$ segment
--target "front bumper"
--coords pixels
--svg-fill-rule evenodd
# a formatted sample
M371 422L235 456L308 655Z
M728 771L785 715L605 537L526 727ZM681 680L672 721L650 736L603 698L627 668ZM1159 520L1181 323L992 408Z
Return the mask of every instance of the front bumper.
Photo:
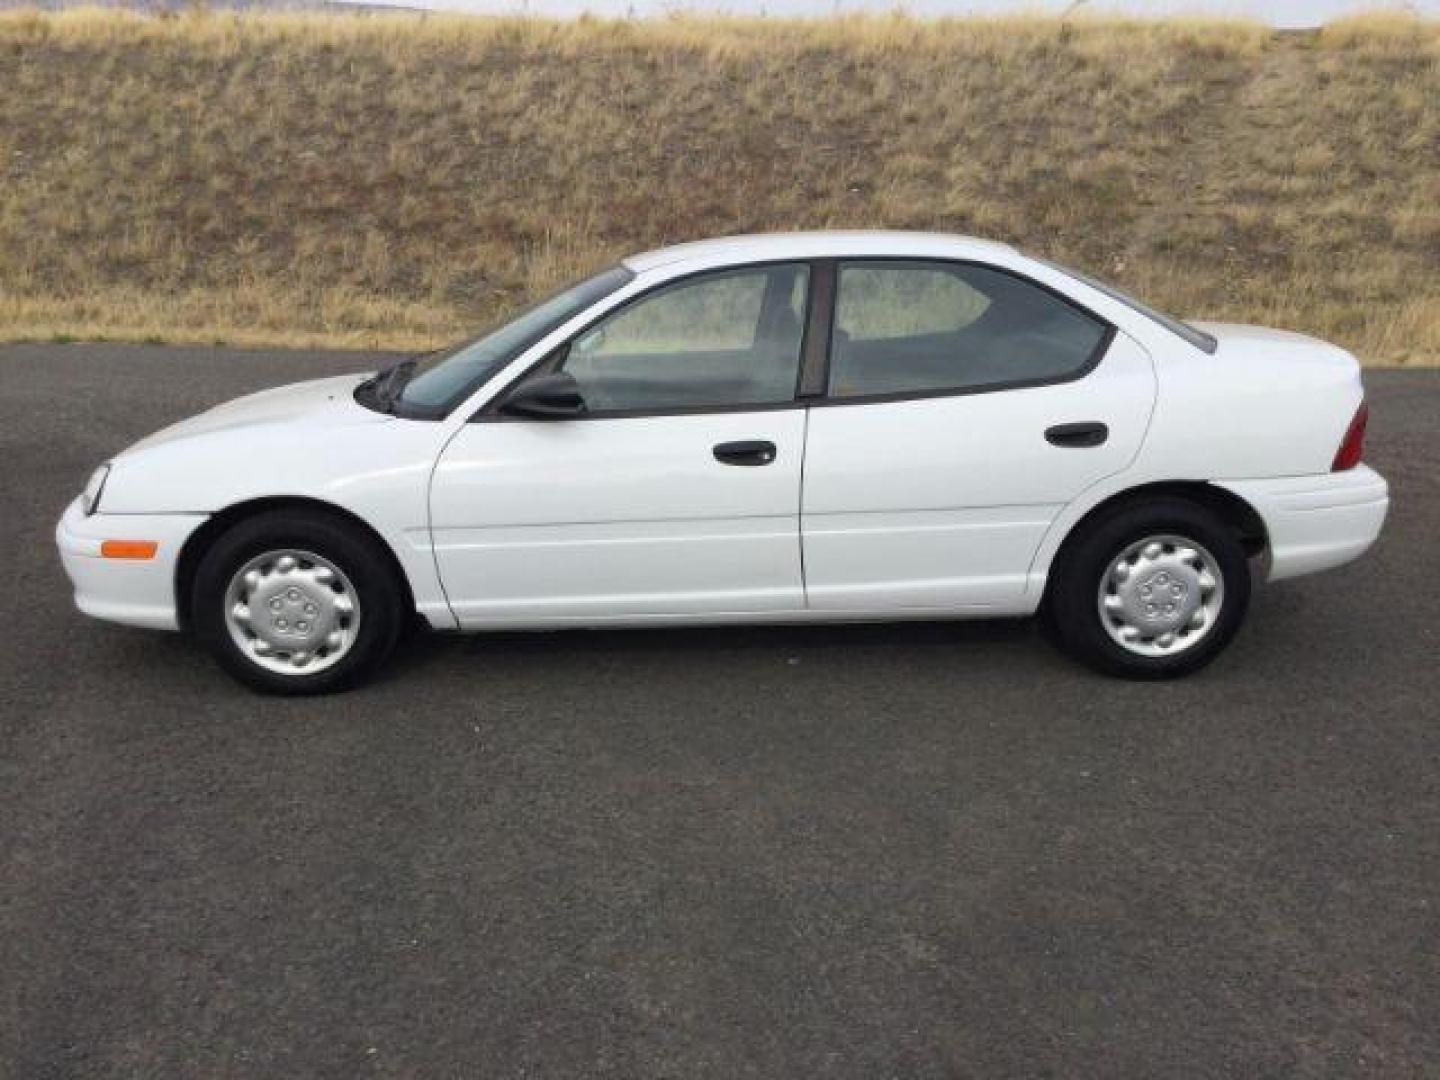
M164 514L118 515L101 512L86 517L78 498L68 506L56 529L56 541L64 568L73 586L76 605L81 611L94 617L138 627L178 630L175 590L175 569L182 547L190 535L207 519L205 514ZM153 557L146 559L118 559L102 557L101 546L106 541L152 541L157 545Z
M1361 465L1343 472L1265 480L1217 481L1217 485L1234 493L1254 507L1265 523L1269 542L1269 580L1281 580L1338 566L1361 556L1377 539L1389 508L1388 484L1374 469Z

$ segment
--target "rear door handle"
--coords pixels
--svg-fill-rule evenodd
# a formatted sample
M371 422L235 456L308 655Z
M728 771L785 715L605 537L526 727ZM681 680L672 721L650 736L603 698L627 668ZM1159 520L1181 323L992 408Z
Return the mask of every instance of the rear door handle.
M713 448L714 458L723 464L741 466L761 466L771 464L776 458L776 447L773 442L761 440L744 440L718 444Z
M1078 422L1052 426L1045 431L1045 437L1051 444L1062 447L1084 448L1102 445L1108 439L1108 426L1100 422Z

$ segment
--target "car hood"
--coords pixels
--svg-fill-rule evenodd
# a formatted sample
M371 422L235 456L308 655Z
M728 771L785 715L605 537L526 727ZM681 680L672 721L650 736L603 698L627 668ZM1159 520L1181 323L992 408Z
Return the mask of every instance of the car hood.
M384 423L394 418L360 406L354 399L354 389L370 375L351 374L303 382L261 391L227 402L156 432L129 447L126 454L193 437L232 429L289 423L303 420L307 424L331 424Z

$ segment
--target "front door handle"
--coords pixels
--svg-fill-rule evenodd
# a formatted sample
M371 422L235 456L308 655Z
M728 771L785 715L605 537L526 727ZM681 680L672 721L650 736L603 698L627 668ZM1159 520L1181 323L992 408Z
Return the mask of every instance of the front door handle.
M776 447L773 442L761 440L745 440L718 444L713 448L714 458L723 464L741 466L761 466L771 464L776 458Z
M1052 426L1045 431L1045 437L1051 444L1062 447L1086 448L1102 445L1108 439L1108 426L1100 422L1078 422Z

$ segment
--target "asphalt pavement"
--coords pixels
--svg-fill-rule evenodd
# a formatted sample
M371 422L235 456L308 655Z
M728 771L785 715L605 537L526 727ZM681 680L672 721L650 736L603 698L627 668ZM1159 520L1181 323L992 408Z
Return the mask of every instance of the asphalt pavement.
M1374 552L1343 570L1261 589L1238 641L1201 676L1164 685L1111 682L1062 660L1027 622L805 628L597 631L417 639L378 683L338 698L274 701L239 689L184 637L102 625L77 615L52 545L53 522L94 465L140 435L216 402L267 385L379 365L383 356L38 344L0 348L0 532L10 569L0 604L0 1077L834 1077L1425 1076L1440 1066L1440 372L1370 372L1370 461L1393 482L1393 517Z

